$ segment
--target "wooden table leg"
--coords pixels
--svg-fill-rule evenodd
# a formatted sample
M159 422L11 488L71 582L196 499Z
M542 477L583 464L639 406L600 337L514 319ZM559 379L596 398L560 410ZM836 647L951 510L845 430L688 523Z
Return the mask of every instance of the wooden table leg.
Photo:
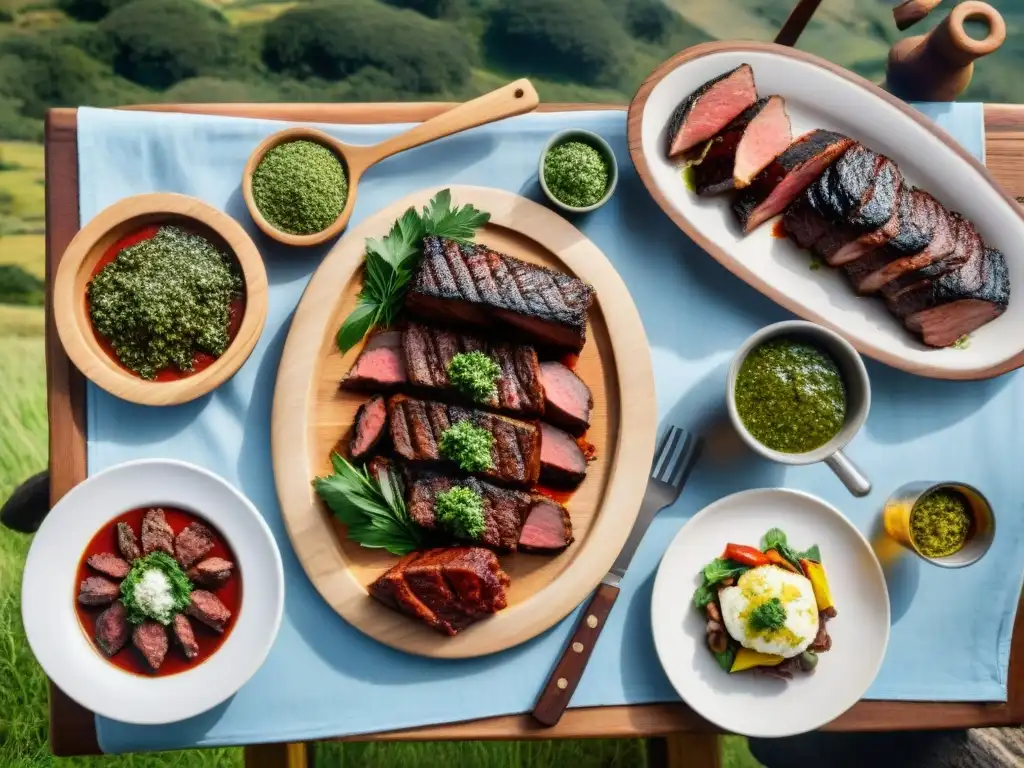
M671 734L664 738L654 738L647 741L648 768L721 768L721 744L719 735L703 733Z
M257 745L245 747L244 752L244 762L245 768L310 768L313 764L313 749L304 742L294 743Z

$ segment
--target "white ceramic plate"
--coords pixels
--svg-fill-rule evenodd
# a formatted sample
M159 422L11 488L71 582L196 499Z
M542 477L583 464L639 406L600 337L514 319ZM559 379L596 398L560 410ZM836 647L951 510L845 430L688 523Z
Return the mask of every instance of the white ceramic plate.
M629 109L629 141L631 154L643 181L662 208L702 247L736 275L802 318L825 324L845 336L861 353L902 369L936 378L987 378L1024 363L1024 337L1017 331L1024 322L1024 299L1013 297L1005 314L972 334L969 349L930 349L886 311L883 301L858 297L839 270L829 268L809 269L810 255L787 239L773 237L771 221L744 237L729 209L730 195L700 198L683 184L677 162L665 158L665 129L676 104L706 81L743 63L752 65L759 95L783 95L795 136L817 127L842 132L896 161L909 183L929 190L949 209L960 211L972 221L988 245L1004 252L1015 289L1024 291L1024 260L1020 256L1024 225L1018 206L948 134L904 104L861 78L809 54L770 44L736 42L707 44L686 50L657 69L641 88Z
M862 697L880 669L889 637L890 613L888 594L881 568L868 542L838 510L810 494L782 489L757 489L734 494L709 505L684 525L669 547L660 564L653 591L652 622L656 649L669 680L684 701L700 715L722 728L752 737L783 737L816 729L839 716ZM796 549L819 545L838 615L828 623L833 649L821 655L815 672L796 675L788 682L749 673L728 674L721 669L705 644L705 615L694 608L690 597L699 585L702 567L720 555L728 542L759 546L762 535L773 526L783 529Z
M284 585L281 557L271 532L253 504L221 478L199 467L172 460L141 460L121 464L90 477L66 494L47 516L34 539L26 562L22 591L22 617L29 643L41 666L54 683L79 704L105 717L136 724L161 724L185 719L210 709L233 695L262 664L277 634L283 611ZM113 518L132 509L152 505L178 507L207 519L226 539L238 561L237 575L243 579L241 608L231 631L219 649L195 667L177 674L152 678L123 671L101 656L80 626L74 605L78 590L77 571L81 556L92 537Z

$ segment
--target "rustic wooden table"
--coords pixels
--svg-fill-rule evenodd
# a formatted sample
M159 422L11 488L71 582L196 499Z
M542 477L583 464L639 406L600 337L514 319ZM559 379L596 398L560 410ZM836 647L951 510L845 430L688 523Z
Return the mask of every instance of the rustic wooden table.
M433 726L365 736L355 739L403 741L650 737L713 732L713 727L682 704L570 709L555 728L539 728L529 715L505 716L443 726ZM1008 702L989 703L863 701L826 727L830 730L869 731L970 728L1024 723L1024 611L1019 611L1013 636L1008 684ZM51 504L86 477L85 382L80 373L71 365L57 337L48 300L46 327ZM79 229L77 134L77 111L71 108L50 111L46 126L46 231L48 291L64 249ZM143 109L334 123L418 122L433 116L452 105L431 103L423 104L162 105ZM1024 196L1024 106L987 105L985 109L987 164L994 177L1015 196ZM62 756L98 754L94 716L51 685L50 737L53 753ZM277 751L260 750L246 755L250 765L301 764L301 744ZM541 111L625 109L617 106L573 104L542 104ZM691 762L708 741L675 741L669 751L685 750Z

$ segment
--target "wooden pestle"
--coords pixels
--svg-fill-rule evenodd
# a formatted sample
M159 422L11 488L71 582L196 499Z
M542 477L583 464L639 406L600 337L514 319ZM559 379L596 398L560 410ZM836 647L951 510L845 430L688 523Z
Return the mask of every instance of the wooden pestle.
M1006 39L1006 25L998 11L986 3L975 0L969 0L956 6L938 26L929 33L907 38L896 43L890 50L886 69L888 90L903 99L921 101L952 101L967 87L973 74L974 61L997 50ZM976 40L968 35L964 25L968 20L985 22L989 31L984 39Z

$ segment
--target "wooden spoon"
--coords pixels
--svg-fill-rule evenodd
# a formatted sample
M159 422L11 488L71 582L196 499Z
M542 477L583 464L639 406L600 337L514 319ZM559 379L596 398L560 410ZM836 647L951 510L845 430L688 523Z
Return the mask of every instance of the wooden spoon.
M539 96L529 80L521 79L453 108L403 133L374 145L354 145L346 144L317 129L306 127L290 128L271 135L255 148L247 162L243 173L242 192L250 214L257 225L265 234L284 244L296 246L311 246L320 244L337 236L347 225L354 207L360 178L374 164L396 153L475 127L505 118L533 111L539 105ZM316 142L335 152L345 167L348 179L348 195L343 209L337 219L327 228L314 234L298 235L281 231L264 218L255 203L252 192L252 176L266 152L280 144L296 140L306 140Z

